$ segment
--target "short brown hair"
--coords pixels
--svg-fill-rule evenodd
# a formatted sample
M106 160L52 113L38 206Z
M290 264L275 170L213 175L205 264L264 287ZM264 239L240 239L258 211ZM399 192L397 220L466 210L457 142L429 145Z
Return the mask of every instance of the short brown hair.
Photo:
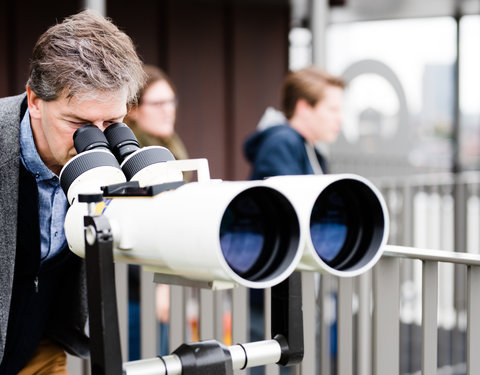
M145 78L143 70L143 65L136 52L135 47L131 39L108 19L91 10L86 10L67 18L61 23L54 25L41 35L34 47L30 67L30 73L27 85L42 99L46 101L52 101L65 94L68 99L78 94L85 95L101 92L115 92L122 89L127 88L129 103L135 102L137 91L143 86Z
M288 120L293 116L298 99L305 99L311 106L315 106L323 98L325 87L330 85L344 88L345 84L342 78L331 75L325 71L317 67L313 66L290 72L286 77L283 84L282 93L282 109Z

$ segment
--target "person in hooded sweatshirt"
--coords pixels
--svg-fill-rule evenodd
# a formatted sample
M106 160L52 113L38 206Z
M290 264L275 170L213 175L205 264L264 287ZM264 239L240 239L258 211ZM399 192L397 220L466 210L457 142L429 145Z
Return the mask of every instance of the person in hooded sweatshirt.
M258 180L273 176L283 175L328 174L327 160L319 150L321 144L330 144L335 142L340 132L343 118L342 109L345 82L339 77L333 76L318 67L312 66L287 73L283 84L281 101L282 111L268 107L257 127L257 131L248 138L244 145L245 156L251 165L250 180ZM251 290L250 291L250 341L264 340L263 325L263 290ZM256 367L251 369L250 375L260 375L264 373L263 368ZM281 368L282 375L291 373L289 368Z
M256 132L247 139L244 145L245 156L252 166L250 179L255 180L278 175L288 175L319 174L328 172L327 165L325 158L315 146L320 143L329 144L335 142L340 132L343 118L342 107L345 82L339 77L333 76L318 67L313 66L290 72L285 78L282 90L282 112L276 111L272 108L268 108L259 125Z

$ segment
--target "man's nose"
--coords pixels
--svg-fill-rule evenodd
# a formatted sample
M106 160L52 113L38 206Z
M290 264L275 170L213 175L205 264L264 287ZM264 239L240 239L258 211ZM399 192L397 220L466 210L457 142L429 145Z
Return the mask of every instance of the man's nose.
M103 132L106 128L109 125L103 122L93 122L92 124L96 126L98 128Z

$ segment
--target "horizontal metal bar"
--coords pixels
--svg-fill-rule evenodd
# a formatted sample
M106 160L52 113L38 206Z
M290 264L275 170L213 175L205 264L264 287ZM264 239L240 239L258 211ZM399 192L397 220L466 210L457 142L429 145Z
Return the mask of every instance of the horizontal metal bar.
M281 347L277 340L265 340L262 341L247 343L240 345L238 344L227 347L231 355L233 371L245 368L277 363L280 359L281 355ZM123 373L127 375L182 375L182 367L180 358L173 353L172 355L129 362L123 364Z
M241 345L233 345L228 347L229 351L232 356L232 362L234 370L240 369L245 366L246 368L276 363L280 360L281 354L281 347L277 340L264 340L262 341L247 343ZM238 349L242 347L245 350L239 351ZM236 355L234 355L236 351Z
M414 187L430 187L452 185L456 183L465 184L480 184L480 173L477 171L468 171L456 174L447 173L429 174L417 174L408 176L396 177L387 176L385 177L379 177L372 179L376 186L380 188L386 188L390 187L392 188L404 186L406 185Z
M167 355L169 356L158 357L134 361L128 362L123 364L123 374L130 375L181 375L182 371L182 365L179 357L175 355Z
M463 252L454 252L442 250L423 249L412 247L408 247L392 245L385 245L383 256L406 258L413 259L426 260L459 264L480 266L480 254L475 254Z

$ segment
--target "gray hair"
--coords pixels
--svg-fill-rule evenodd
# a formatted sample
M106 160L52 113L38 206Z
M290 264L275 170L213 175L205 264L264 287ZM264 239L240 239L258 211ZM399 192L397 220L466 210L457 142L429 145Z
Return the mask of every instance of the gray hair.
M131 39L108 19L91 10L87 10L66 18L63 22L50 27L38 40L33 50L30 68L30 74L27 84L40 98L46 101L52 101L64 94L68 99L78 95L83 96L113 93L127 89L127 100L129 104L136 103L137 93L145 81L145 74L143 70L143 64L137 55L135 47Z

